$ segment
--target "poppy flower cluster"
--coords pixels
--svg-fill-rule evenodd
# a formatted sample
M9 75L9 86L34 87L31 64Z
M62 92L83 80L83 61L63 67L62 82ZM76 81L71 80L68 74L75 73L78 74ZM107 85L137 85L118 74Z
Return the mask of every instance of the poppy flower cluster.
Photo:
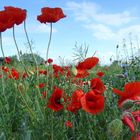
M56 87L51 96L49 99L49 103L48 103L47 107L57 112L58 111L64 109L66 109L71 112L76 113L81 109L82 109L87 112L94 115L100 112L104 109L104 104L105 100L103 94L106 89L106 88L101 79L99 78L93 78L88 82L82 82L82 78L80 78L84 76L81 73L81 77L77 77L77 73L76 75L72 75L69 70L69 67L64 67L64 68L57 65L53 64L54 77L59 79L58 74L60 77L60 74L67 77L66 79L66 81L68 77L67 76L70 76L71 80L72 83L73 81L73 84L79 85L82 87L77 89L76 89L71 93L66 93L64 90L64 89ZM86 60L78 63L77 68L81 69L82 70L86 70L86 71L92 68L98 63L99 59L95 57L91 58L84 59ZM89 86L89 90L90 91L86 92L81 88L84 88L84 86ZM63 103L62 101L63 99Z
M15 24L18 25L22 23L26 18L26 10L19 8L10 6L6 6L5 5L4 10L0 11L0 32L3 32L8 29L13 27Z
M53 8L45 7L41 9L41 15L39 15L37 16L37 20L41 22L42 23L46 23L44 24L49 23L54 23L67 16L65 15L64 14L61 8L55 7L57 8Z

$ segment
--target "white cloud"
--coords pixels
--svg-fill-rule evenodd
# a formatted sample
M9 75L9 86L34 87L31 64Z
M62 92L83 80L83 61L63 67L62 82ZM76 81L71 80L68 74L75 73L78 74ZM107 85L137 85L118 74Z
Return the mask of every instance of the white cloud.
M78 3L74 2L70 1L72 2L67 2L66 6L67 4L67 10L73 11L76 17L76 20L80 20L88 22L86 21L90 21L90 18L94 18L93 17L96 13L98 10L99 9L100 9L99 5L96 4L92 2L86 2Z
M90 25L86 25L85 27L90 30L92 31L94 37L95 37L100 40L103 40L101 39L106 40L111 39L115 37L115 34L109 27L102 24L88 24Z
M90 31L93 35L96 38L100 40L113 40L117 41L126 37L131 32L138 35L139 33L140 35L140 24L138 25L131 25L134 20L138 19L138 17L132 15L130 11L127 11L125 10L121 12L113 13L105 13L105 12L101 6L93 2L80 2L82 3L74 2L68 2L67 5L67 9L72 11L74 15L76 20L80 20L84 27Z
M82 3L74 2L68 2L67 5L67 9L73 11L73 12L75 16L76 20L80 20L86 22L84 23L89 22L93 22L109 25L115 26L119 26L130 22L131 21L136 19L137 18L136 16L132 16L130 12L128 11L123 11L119 13L113 13L115 14L102 12L103 10L100 5L97 4L93 2L80 2Z
M121 12L123 13L110 14L100 13L96 15L94 16L96 17L94 17L96 21L109 25L118 26L129 23L130 22L136 19L138 17L134 17L130 15L130 12L126 11Z
M130 33L132 34L132 36L136 37L137 35L137 38L140 34L140 24L134 25L130 25L126 27L122 28L119 29L114 31L114 30L110 28L110 27L103 24L87 24L83 26L88 29L92 32L93 36L100 40L111 40L111 39L115 41L119 41L125 38L128 38Z

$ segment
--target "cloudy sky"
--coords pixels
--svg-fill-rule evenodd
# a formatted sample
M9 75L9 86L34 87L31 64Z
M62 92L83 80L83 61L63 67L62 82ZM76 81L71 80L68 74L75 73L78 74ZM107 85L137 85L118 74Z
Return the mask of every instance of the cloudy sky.
M111 56L114 60L116 57L116 46L119 45L120 57L125 53L124 48L124 42L129 50L131 45L133 45L134 52L137 52L138 45L139 41L140 31L140 0L113 0L76 0L0 0L0 10L3 10L3 6L14 6L26 9L28 11L27 24L27 28L30 39L33 43L33 51L37 53L43 57L45 57L46 50L49 37L50 26L49 25L40 24L36 19L37 15L39 15L41 7L61 7L67 17L54 24L53 25L53 33L51 47L49 57L53 58L56 63L59 61L59 56L67 60L73 60L73 49L77 41L77 46L85 45L90 47L89 48L88 56L92 56L96 52L96 56L99 57L102 64L108 64ZM16 50L13 41L12 34L12 30L8 30L3 33L3 43L4 51L7 56L16 54ZM23 25L21 25L16 27L16 35L18 44L20 49L24 52L28 52L30 50L27 48L25 35L23 29Z

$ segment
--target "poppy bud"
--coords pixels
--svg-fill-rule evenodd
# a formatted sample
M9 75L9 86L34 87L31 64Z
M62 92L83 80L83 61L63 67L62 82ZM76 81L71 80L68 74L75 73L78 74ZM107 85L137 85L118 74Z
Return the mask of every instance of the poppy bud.
M110 138L111 139L118 139L119 138L122 131L122 127L123 125L121 120L120 119L116 119L114 120L108 124L107 131L108 135Z
M25 86L21 83L19 83L18 85L18 89L22 94L25 90Z
M127 100L123 102L122 106L124 110L126 110L132 108L134 104L134 101L130 100Z
M71 70L73 75L77 75L77 71L76 67L73 66Z
M60 101L62 103L64 103L64 98L61 98Z

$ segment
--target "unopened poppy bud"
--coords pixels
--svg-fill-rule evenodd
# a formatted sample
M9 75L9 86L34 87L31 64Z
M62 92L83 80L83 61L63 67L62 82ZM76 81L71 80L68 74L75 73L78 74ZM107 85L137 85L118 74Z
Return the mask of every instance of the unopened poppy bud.
M77 71L76 67L73 66L71 70L73 75L77 75Z
M33 71L29 70L28 69L29 75L33 75L35 73Z
M62 104L64 102L64 98L61 98L60 101Z
M121 120L120 119L116 119L114 120L108 124L107 131L108 135L111 139L115 139L119 138L122 131L122 127L123 125Z
M25 90L25 88L23 84L21 83L18 84L18 89L20 92L24 92Z
M122 106L124 110L126 110L132 108L134 104L134 101L130 100L127 100L123 102Z

